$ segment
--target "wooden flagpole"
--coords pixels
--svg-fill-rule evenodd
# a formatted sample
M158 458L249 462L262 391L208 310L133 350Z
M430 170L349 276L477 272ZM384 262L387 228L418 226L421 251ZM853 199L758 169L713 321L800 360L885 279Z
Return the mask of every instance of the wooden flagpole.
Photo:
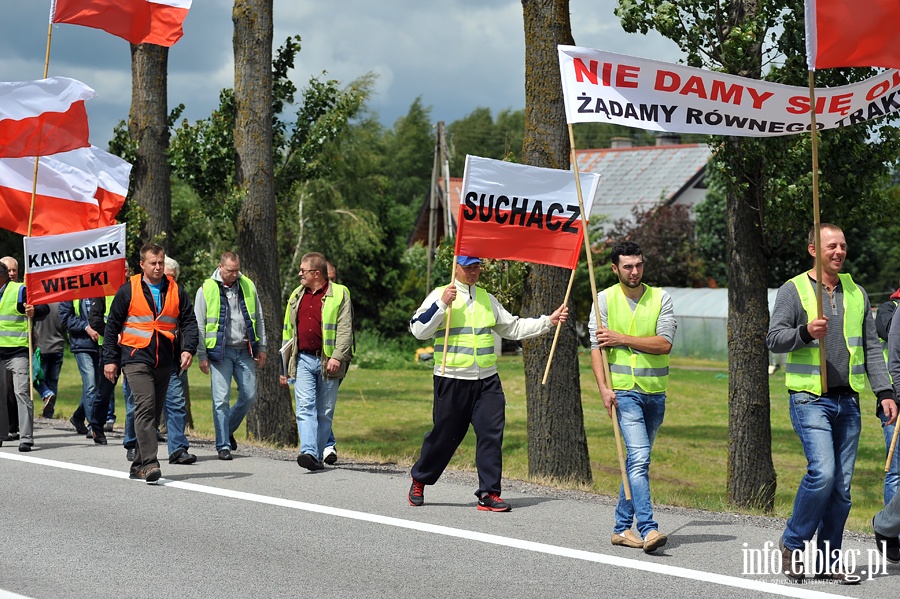
M33 317L26 317L29 357L29 395L30 401L34 402L34 393L33 382L34 378L33 357L34 353L33 330ZM32 191L28 225L27 232L27 237L31 236L33 225L33 221L36 198L36 191L38 179L40 156L35 156ZM45 80L48 76L53 23L52 18L48 25L47 40L45 54L45 60L43 74ZM22 277L24 280L24 273L27 261L23 259ZM27 289L26 291L26 304L27 302Z
M445 375L445 368L448 351L449 332L450 328L450 322L452 311L452 302L447 308L444 341L444 347L442 352L441 375ZM451 264L451 280L450 285L455 285L456 280L455 273L457 265L457 254L454 252L453 260Z
M896 447L898 439L898 434L900 434L900 422L895 422L895 426L885 465L884 472L887 473L889 472L893 457Z
M542 385L546 385L548 378L559 336L563 322L558 322L550 352L542 381ZM563 305L567 305L569 300L575 276L576 269L572 269L567 289L564 300Z
M571 160L574 172L578 200L582 218L583 236L592 295L592 301L595 318L598 327L602 325L597 300L598 293L595 282L588 231L588 217L585 213L583 196L577 162L573 128L571 122L568 126L568 131L570 142ZM624 496L627 500L631 500L631 491L625 467L625 462L616 407L612 406L611 418L613 423L615 440L622 480ZM604 369L605 384L611 389L611 375L605 348L600 348Z
M818 135L816 117L816 106L814 76L814 70L809 70L809 83L812 147L812 174L813 192L814 240L816 256L815 260L817 312L818 318L823 318L822 285L823 272L821 242L821 223L819 199L818 160ZM823 395L828 391L826 362L825 337L819 340L820 372L820 378Z

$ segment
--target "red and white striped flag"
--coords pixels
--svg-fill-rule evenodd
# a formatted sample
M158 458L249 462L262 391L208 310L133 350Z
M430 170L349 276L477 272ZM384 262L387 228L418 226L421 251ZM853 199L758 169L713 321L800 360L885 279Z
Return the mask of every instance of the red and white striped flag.
M99 205L95 197L97 189L97 179L75 168L58 162L50 163L47 158L42 158L39 170L34 214L31 235L36 236L65 233L95 228L99 225ZM27 236L32 193L35 157L0 159L0 227Z
M0 158L15 158L27 156L44 156L89 146L89 130L84 101L97 96L92 88L76 80L63 77L53 77L36 81L0 82Z
M52 23L67 23L100 29L135 44L149 43L169 47L175 44L183 35L182 25L191 6L191 0L52 0L50 19Z
M806 34L807 57L809 69L840 67L877 67L900 68L900 47L895 38L897 26L900 22L900 2L892 0L805 0Z
M57 154L48 159L42 159L39 173L46 163L52 167L54 160L70 166L89 175L96 180L97 188L94 197L99 205L99 215L98 226L102 227L116 224L116 218L126 199L132 164L119 157L94 146Z

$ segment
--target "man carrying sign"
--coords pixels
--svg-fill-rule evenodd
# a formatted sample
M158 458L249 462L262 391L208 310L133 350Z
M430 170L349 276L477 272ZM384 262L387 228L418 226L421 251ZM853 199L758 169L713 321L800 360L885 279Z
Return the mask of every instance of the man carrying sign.
M634 242L623 242L614 247L611 256L612 269L620 282L597 294L597 305L601 320L599 329L592 310L589 326L592 344L591 363L606 410L611 418L613 405L617 407L617 416L627 451L626 468L632 499L627 501L622 488L616 508L612 544L643 549L647 554L666 544L668 538L659 531L653 516L649 480L650 453L658 430L664 419L669 357L677 326L671 296L660 288L650 287L642 283L644 263L640 247ZM610 385L606 380L600 347L609 349ZM636 536L630 528L635 521L640 537Z
M457 256L455 274L455 284L433 290L410 320L410 331L420 341L435 337L435 350L433 428L425 437L419 458L411 470L412 481L408 495L410 506L424 506L424 486L436 483L472 424L477 438L476 463L479 477L478 510L506 513L512 507L501 499L502 441L505 418L505 398L496 369L495 334L508 339L519 340L534 337L547 332L567 318L568 308L563 304L549 316L526 319L511 315L495 297L477 285L482 265L479 257ZM450 319L449 338L445 339L446 319ZM447 349L446 365L442 373L443 352Z

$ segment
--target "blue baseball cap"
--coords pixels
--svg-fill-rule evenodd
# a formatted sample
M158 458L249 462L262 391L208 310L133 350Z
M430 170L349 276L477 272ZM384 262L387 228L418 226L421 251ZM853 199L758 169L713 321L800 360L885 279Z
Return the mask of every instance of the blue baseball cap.
M469 266L475 264L481 264L481 259L477 257L463 256L457 256L457 263L462 266Z

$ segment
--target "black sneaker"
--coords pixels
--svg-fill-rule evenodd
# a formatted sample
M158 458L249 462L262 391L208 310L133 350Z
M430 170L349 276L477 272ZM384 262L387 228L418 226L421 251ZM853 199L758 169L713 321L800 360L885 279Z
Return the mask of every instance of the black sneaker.
M229 440L231 451L236 451L238 447L238 445L234 436L235 435L229 435Z
M169 464L186 465L194 464L198 458L194 455L189 453L187 448L180 448L173 453L169 458Z
M511 511L511 506L500 498L499 493L486 493L479 499L477 508L482 511L503 512Z
M226 448L218 451L218 459L221 460L228 461L233 459L230 450Z
M408 501L411 506L419 507L424 505L424 489L425 485L413 479L412 480L408 495Z
M311 471L324 470L324 465L313 456L310 454L302 453L298 455L297 460L298 465Z
M131 448L126 448L126 458L129 462L133 462L135 458L135 455L136 451L134 447L129 447Z
M78 434L84 435L88 432L87 428L83 422L84 421L77 421L73 415L69 420L70 424L72 424Z
M900 538L896 537L888 537L877 532L874 527L874 518L873 516L872 524L875 535L875 542L880 552L882 552L886 560L895 564L900 562Z

